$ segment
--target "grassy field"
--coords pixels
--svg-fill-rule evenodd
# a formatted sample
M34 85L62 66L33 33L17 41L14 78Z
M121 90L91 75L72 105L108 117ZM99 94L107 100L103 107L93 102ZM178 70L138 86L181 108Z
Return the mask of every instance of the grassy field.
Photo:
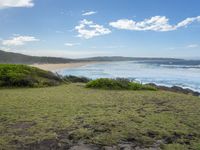
M4 150L25 149L35 149L40 150L53 149L59 149L80 148L80 144L82 148L94 149L111 149L140 148L149 148L174 150L195 149L200 149L200 98L188 95L174 93L162 91L130 91L89 89L84 87L84 84L77 83L75 84L63 85L55 87L35 88L0 89L0 149Z

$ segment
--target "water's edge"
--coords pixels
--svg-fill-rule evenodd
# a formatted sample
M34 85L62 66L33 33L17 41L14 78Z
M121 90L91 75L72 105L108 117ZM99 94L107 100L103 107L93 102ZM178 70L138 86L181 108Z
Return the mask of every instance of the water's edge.
M195 68L194 65L190 66L188 64L184 65L182 64L181 66L172 64L168 65L159 64L143 63L132 61L128 61L124 62L107 62L98 64L91 64L83 66L76 68L65 69L57 70L56 72L62 75L66 75L83 76L91 79L104 78L125 78L139 82L143 84L154 84L158 86L169 88L175 87L179 87L183 89L184 90L193 90L191 91L200 93L200 65L197 65Z

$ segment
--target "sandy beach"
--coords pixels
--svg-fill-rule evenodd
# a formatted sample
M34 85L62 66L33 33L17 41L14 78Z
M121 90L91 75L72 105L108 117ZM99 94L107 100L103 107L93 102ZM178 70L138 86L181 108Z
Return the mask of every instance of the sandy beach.
M53 71L66 68L74 68L84 66L90 64L99 63L101 62L79 62L75 63L68 63L54 64L33 64L29 66L31 66L39 68L45 70L49 71Z

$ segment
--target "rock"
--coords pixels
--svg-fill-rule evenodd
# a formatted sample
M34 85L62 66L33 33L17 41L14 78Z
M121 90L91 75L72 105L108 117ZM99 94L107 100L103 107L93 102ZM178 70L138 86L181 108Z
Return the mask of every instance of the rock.
M78 145L73 146L68 150L99 150L99 148L93 145L85 144L80 144Z
M137 147L133 150L162 150L160 148L156 148L152 147L148 148L143 148Z
M150 83L145 85L149 85L157 88L158 89L168 91L175 92L179 93L190 94L194 96L200 96L200 93L187 88L186 89L178 86L167 87L165 86L160 86L153 83Z
M118 145L120 150L132 150L133 149L131 145L132 144L120 144Z
M118 150L116 146L105 146L104 145L103 150Z

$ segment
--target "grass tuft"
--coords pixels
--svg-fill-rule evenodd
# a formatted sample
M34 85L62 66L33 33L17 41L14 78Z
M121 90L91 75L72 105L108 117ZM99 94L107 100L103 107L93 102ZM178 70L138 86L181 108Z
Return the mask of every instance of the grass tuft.
M70 75L68 76L64 76L63 79L64 81L72 83L87 83L91 80L89 78L83 77L79 76L81 77L77 76L74 76Z

